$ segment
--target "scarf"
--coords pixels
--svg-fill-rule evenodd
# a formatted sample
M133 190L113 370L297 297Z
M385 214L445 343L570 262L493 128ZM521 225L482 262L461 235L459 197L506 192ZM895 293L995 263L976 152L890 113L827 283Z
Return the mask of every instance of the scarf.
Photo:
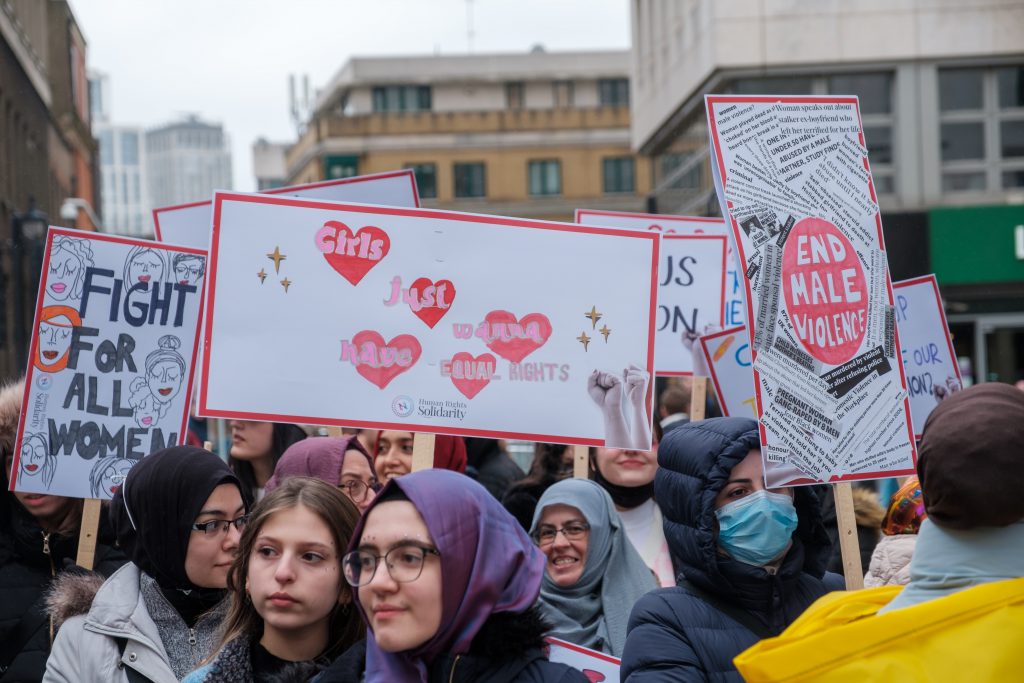
M279 486L285 479L295 476L303 476L314 477L334 486L340 485L341 473L347 452L356 451L367 460L372 474L374 462L360 442L353 435L340 438L332 437L311 437L300 441L287 448L275 466L274 475L266 482L265 491L269 493Z
M608 492L616 506L623 509L631 509L637 507L653 497L654 485L653 481L645 485L634 487L630 487L613 484L604 478L599 467L595 464L593 472L593 480Z

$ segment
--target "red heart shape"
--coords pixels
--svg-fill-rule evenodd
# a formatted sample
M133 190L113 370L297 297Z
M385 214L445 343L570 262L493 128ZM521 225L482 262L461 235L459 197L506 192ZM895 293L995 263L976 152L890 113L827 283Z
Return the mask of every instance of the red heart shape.
M355 370L362 376L381 389L385 388L394 378L412 368L421 356L422 351L420 343L414 336L406 334L398 335L386 344L382 336L378 332L370 330L364 330L353 336L352 343L359 351L360 361ZM394 361L389 365L381 365L381 351L386 348L396 353L407 350L411 352L411 362L403 366ZM361 361L364 346L367 342L373 344L374 355L378 362L376 366Z
M552 329L551 323L545 315L538 313L530 313L517 320L516 316L510 312L502 310L496 310L488 313L485 317L485 321L490 329L491 335L498 337L492 341L486 343L487 347L502 357L512 362L518 363L531 353L542 346L551 335ZM507 330L517 324L522 335L532 322L537 324L540 341L525 337L514 336L510 334L505 335L514 337L510 339L502 339L500 333L496 328L496 324L503 324Z
M422 293L429 287L435 287L433 297L435 304L431 306L424 306L412 312L432 329L449 310L454 300L456 293L455 285L449 280L439 280L435 282L425 277L421 277L413 282L409 289L415 291L417 301L422 300ZM443 298L446 307L441 307L438 298ZM437 294L443 288L443 293Z
M496 366L496 360L493 355L486 353L476 357L467 352L459 352L453 356L451 362L452 368L451 379L456 388L469 399L473 399L490 381L490 376L494 373ZM490 364L488 377L475 377L480 363ZM456 377L455 363L461 363L461 367L458 372L464 377ZM473 374L472 378L467 376Z
M318 236L317 243L323 248L340 248L340 253L329 251L322 254L332 268L353 285L357 285L365 275L385 257L390 249L390 240L386 232L375 226L365 226L353 235L347 225L339 221L329 221L324 224L324 229L333 228L335 232L334 242L324 238L322 229Z

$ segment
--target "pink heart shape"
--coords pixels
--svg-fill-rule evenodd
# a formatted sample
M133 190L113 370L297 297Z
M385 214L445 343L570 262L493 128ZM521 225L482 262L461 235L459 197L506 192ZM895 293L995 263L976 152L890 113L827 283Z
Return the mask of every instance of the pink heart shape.
M552 327L549 320L545 315L538 313L530 313L517 320L516 316L510 312L502 310L488 312L485 318L492 335L499 337L487 343L486 346L503 358L517 363L545 344L552 332ZM538 340L523 336L527 328L532 323L536 323ZM511 339L504 339L494 333L498 325L503 325L506 330L510 330Z
M496 359L492 354L485 353L475 357L467 352L458 352L452 358L452 370L451 379L456 388L469 399L473 398L490 383L490 376L494 373L496 366ZM485 377L477 377L476 375L481 363L486 364L490 373ZM462 365L458 371L463 377L456 377L456 371L457 363ZM471 378L467 375L475 375Z
M422 300L423 292L429 287L433 286L435 304L431 306L425 306L412 312L432 329L448 311L453 303L456 293L455 285L449 280L439 280L435 282L425 277L421 277L413 282L409 289L417 292L417 300ZM443 302L447 307L441 308L439 299L442 295L438 293L443 287Z
M358 349L361 359L365 344L371 344L374 355L378 362L377 366L360 361L355 370L362 376L381 389L385 388L394 378L412 368L421 356L422 351L420 343L414 336L406 334L396 336L389 342L385 343L383 337L378 332L370 330L364 330L353 336L352 343ZM405 365L400 365L397 361L398 354L403 351L410 351L411 362Z
M332 228L335 230L334 241L318 238L318 243L329 249L336 248L341 243L340 252L328 251L323 253L324 258L332 268L353 285L357 285L365 275L385 257L390 249L390 240L386 232L375 226L365 226L353 235L348 227L340 221L327 221L320 233Z

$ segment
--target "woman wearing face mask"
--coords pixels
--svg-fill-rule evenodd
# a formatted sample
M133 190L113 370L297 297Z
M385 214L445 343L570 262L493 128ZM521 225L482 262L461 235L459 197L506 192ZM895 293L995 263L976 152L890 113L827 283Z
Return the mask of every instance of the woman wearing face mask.
M657 420L654 424L652 449L646 452L631 450L600 448L592 449L591 468L593 479L609 493L620 516L627 537L656 576L661 587L674 586L676 573L663 530L662 512L654 496L654 481L658 466L658 450L663 431Z
M256 506L241 538L239 551L228 581L232 602L223 626L224 632L212 662L184 678L183 683L212 683L230 681L253 681L260 683L278 680L285 675L305 679L356 642L364 633L363 624L352 605L352 592L343 577L342 558L359 518L358 510L336 487L310 477L291 477L272 491Z
M778 635L819 597L832 590L843 590L842 578L825 572L831 548L821 517L817 492L809 487L765 490L757 422L746 418L716 418L681 426L668 433L660 446L655 494L664 506L665 532L673 557L679 562L684 582L679 587L656 590L639 599L631 616L621 671L623 681L742 681L731 660L761 638Z
M250 500L259 500L265 493L266 484L273 474L278 461L289 447L308 437L307 433L297 425L286 423L276 423L241 420L230 420L229 424L232 434L232 442L228 461L231 468L235 473Z
M288 479L296 476L316 478L342 490L361 512L367 508L380 487L372 465L372 459L355 436L340 437L309 437L289 447L278 462L274 474L265 485L268 495Z
M133 467L111 503L111 515L119 544L132 560L112 575L99 589L90 603L89 596L79 596L75 603L86 613L68 618L60 628L46 668L45 681L136 681L136 673L153 683L176 682L209 655L227 608L226 589L227 576L238 547L240 530L245 524L247 508L237 478L215 454L194 447L174 446L147 457Z
M548 559L539 602L545 617L553 626L551 635L576 644L620 657L625 643L627 621L632 607L641 596L657 587L653 575L625 536L609 495L593 481L579 479L569 479L555 484L544 493L538 504L530 534Z
M351 551L344 559L346 578L357 589L358 607L372 634L363 647L354 646L318 678L318 683L349 681L421 683L440 681L455 683L480 681L586 683L583 674L563 665L548 662L543 650L545 625L534 605L539 592L545 560L521 527L482 486L468 478L445 470L424 470L391 481L371 504L356 530Z
M386 483L391 479L405 475L412 471L412 459L414 436L413 432L394 430L383 430L378 433L376 444L374 466L379 481ZM444 469L465 474L467 462L467 454L465 442L461 437L440 435L435 435L435 442L433 468Z

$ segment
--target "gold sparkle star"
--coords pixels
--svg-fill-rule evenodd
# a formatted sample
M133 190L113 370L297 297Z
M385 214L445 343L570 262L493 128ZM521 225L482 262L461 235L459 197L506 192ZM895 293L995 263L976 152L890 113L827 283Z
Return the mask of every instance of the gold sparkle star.
M285 279L281 280L280 284L284 287L285 292L287 293L289 288L292 283L292 281L288 280L287 277Z
M604 325L599 332L603 335L605 342L607 343L611 330L607 325Z
M584 314L584 316L591 320L592 324L592 329L596 329L596 323L603 317L602 313L597 312L596 307L597 306L593 306L590 312Z
M257 274L260 280L261 284L263 284L267 276L265 269L261 269Z
M580 336L576 338L584 347L584 350L587 351L589 343L592 339L586 335L583 331Z
M278 246L275 246L275 250L273 252L266 255L269 259L273 260L275 264L275 273L279 273L280 262L286 259L287 257L281 254Z

